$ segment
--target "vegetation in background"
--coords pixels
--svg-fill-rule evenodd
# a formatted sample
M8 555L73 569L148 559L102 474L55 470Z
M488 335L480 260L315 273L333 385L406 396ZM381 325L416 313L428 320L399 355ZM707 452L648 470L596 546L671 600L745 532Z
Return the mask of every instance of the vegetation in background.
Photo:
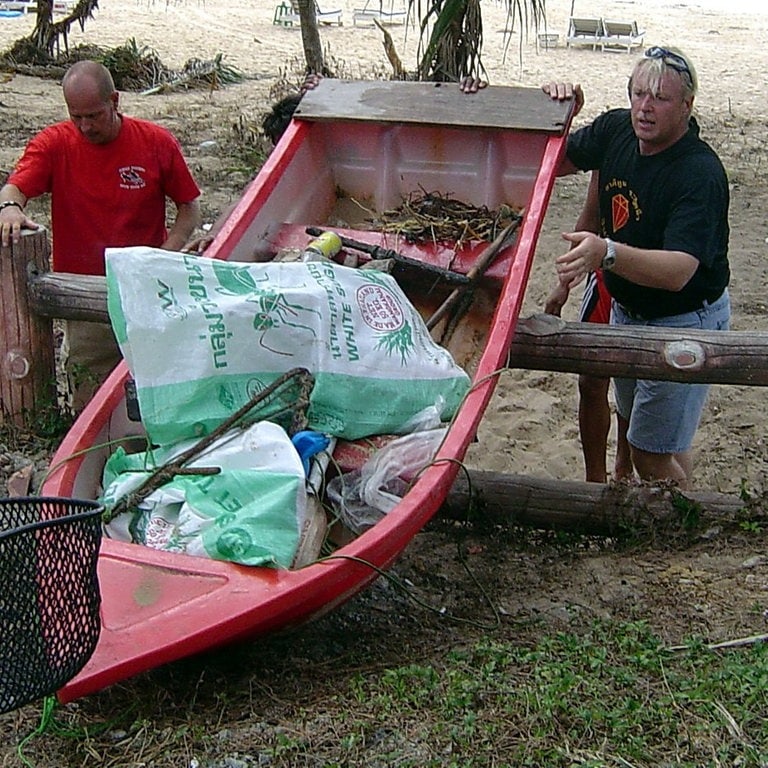
M484 76L482 60L483 30L480 0L408 0L408 18L418 27L419 44L415 71L411 74L402 70L395 76L435 82L457 81L466 76ZM48 66L62 63L62 58L69 57L68 34L71 26L76 23L82 30L98 8L98 0L79 0L70 13L57 22L53 21L52 0L39 0L35 28L30 36L19 39L3 57L7 66L37 65ZM316 2L312 0L297 0L301 25L302 43L306 71L337 77L341 76L323 49L318 27ZM546 23L545 0L505 0L508 13L506 31L509 41L515 28L526 33L532 27L536 30ZM219 56L216 63L216 72L222 83L235 72L222 64ZM151 86L167 83L159 74ZM190 63L185 68L199 68L200 62ZM390 48L392 43L386 30L382 30Z
M480 76L484 74L482 62L483 31L480 0L408 0L408 17L419 29L418 61L412 79L440 82L455 82L466 76ZM338 77L338 73L324 56L319 34L314 0L297 0L301 25L302 39L307 71ZM508 11L506 32L510 35L516 27L525 33L532 27L537 30L545 23L545 0L504 0ZM385 0L372 0L381 7L386 7Z
M78 46L58 56L47 64L56 64L53 74L60 75L67 66L77 61L91 59L103 63L111 73L118 90L135 91L153 93L180 88L218 88L242 81L245 77L238 69L225 63L223 54L218 54L211 60L189 59L180 71L171 69L164 65L157 53L152 48L138 43L135 38L130 38L122 46L106 49L91 45ZM3 56L7 67L21 71L26 71L23 60L18 58L13 49ZM41 74L39 67L32 74Z
M93 12L98 9L98 0L78 0L74 7L59 20L53 22L53 0L37 0L36 23L32 33L28 37L18 40L14 45L11 52L13 58L18 61L30 64L48 64L63 52L68 51L68 35L72 25L76 24L83 30L88 20L93 19Z

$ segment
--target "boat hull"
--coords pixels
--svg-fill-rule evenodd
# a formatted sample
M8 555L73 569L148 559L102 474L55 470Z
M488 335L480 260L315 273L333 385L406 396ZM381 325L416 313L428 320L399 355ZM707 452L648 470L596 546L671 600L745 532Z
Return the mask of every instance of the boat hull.
M456 336L451 350L467 368L474 383L449 428L435 461L420 475L400 503L371 529L340 546L333 554L297 570L255 568L165 552L105 539L100 552L99 575L102 594L102 634L94 655L81 673L59 691L60 701L71 700L160 665L214 647L301 624L330 611L366 587L382 569L388 568L438 509L448 493L489 402L515 330L537 240L562 154L569 115L566 108L525 89L491 89L493 99L508 98L513 113L516 95L542 111L541 125L485 125L477 114L468 117L468 104L481 113L483 102L443 88L445 101L430 120L428 99L413 123L394 107L390 113L379 107L371 118L367 85L351 84L343 115L331 109L340 99L337 82L324 91L325 81L305 104L258 175L252 181L206 255L237 261L264 261L280 249L306 245L305 226L333 226L334 230L455 271L468 273L487 242L473 242L458 251L444 246L412 246L395 236L371 231L347 218L338 226L344 205L382 212L419 190L438 190L476 206L514 205L524 212L515 243L501 252L483 279L486 306L468 314L466 337ZM124 362L114 371L82 413L54 456L43 494L96 499L100 489L101 466L117 440L142 436L141 427L126 417L124 385L130 376ZM404 276L406 292L427 317L450 289L437 290L420 275ZM430 84L375 84L376 102L403 104L426 97Z

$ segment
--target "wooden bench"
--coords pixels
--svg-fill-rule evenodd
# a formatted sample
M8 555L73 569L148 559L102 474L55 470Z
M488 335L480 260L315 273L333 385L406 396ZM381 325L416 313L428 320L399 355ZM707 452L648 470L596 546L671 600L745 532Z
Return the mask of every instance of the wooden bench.
M545 50L556 48L559 44L560 35L555 33L540 33L538 36L538 42L540 47Z

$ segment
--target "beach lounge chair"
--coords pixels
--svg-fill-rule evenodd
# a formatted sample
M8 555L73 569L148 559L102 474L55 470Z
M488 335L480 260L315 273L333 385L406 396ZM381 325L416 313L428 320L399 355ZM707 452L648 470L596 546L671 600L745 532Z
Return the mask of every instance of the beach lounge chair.
M275 8L273 19L273 24L287 27L300 24L300 20L298 12L294 12L290 4L285 2L278 4Z
M335 24L340 26L343 24L342 19L342 10L322 11L316 1L315 6L316 16L318 24L330 25ZM291 7L293 12L298 19L299 13L299 9L297 0L290 0Z
M601 44L602 51L609 50L620 51L625 50L629 54L636 48L642 47L644 36L644 30L638 30L637 21L626 22L603 19L603 36Z
M566 47L589 45L594 51L603 44L604 33L603 22L601 18L583 18L571 17L569 21L569 27L566 39Z
M36 12L37 8L36 0L0 0L0 9L7 17Z
M368 0L362 8L357 8L353 9L353 25L365 25L372 26L375 20L384 25L388 25L405 24L407 17L407 12L405 8L396 9L391 5L386 10L382 1L373 4Z

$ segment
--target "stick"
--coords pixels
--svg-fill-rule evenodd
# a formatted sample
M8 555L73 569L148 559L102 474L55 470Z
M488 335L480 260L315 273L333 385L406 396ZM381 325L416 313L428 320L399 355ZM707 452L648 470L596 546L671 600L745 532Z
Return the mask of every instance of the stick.
M752 636L728 640L717 643L707 644L705 647L709 650L715 650L739 647L761 643L768 641L768 634L758 634ZM666 648L670 651L679 651L688 650L692 647L689 645L679 645Z
M468 271L467 276L469 283L465 286L454 289L446 299L427 321L426 326L430 331L459 301L466 292L472 288L487 270L497 255L512 242L513 236L523 220L521 216L508 225L481 253L477 258L472 268Z
M447 282L464 285L469 283L469 277L465 275L431 264L405 256L394 250L356 240L342 236L340 236L341 243L345 247L354 249L369 254L372 259L392 259L398 264L415 268L428 273L433 274ZM313 236L320 236L325 231L317 227L306 227L306 233Z
M207 475L220 473L220 467L185 468L185 466L242 419L257 405L266 399L293 377L302 379L300 399L307 401L298 405L306 407L314 380L309 371L302 368L295 368L283 374L273 382L255 395L240 409L192 446L170 462L157 468L147 478L136 490L120 499L110 510L105 510L102 516L103 522L106 523L137 505L155 490L168 482L177 474L196 474Z

